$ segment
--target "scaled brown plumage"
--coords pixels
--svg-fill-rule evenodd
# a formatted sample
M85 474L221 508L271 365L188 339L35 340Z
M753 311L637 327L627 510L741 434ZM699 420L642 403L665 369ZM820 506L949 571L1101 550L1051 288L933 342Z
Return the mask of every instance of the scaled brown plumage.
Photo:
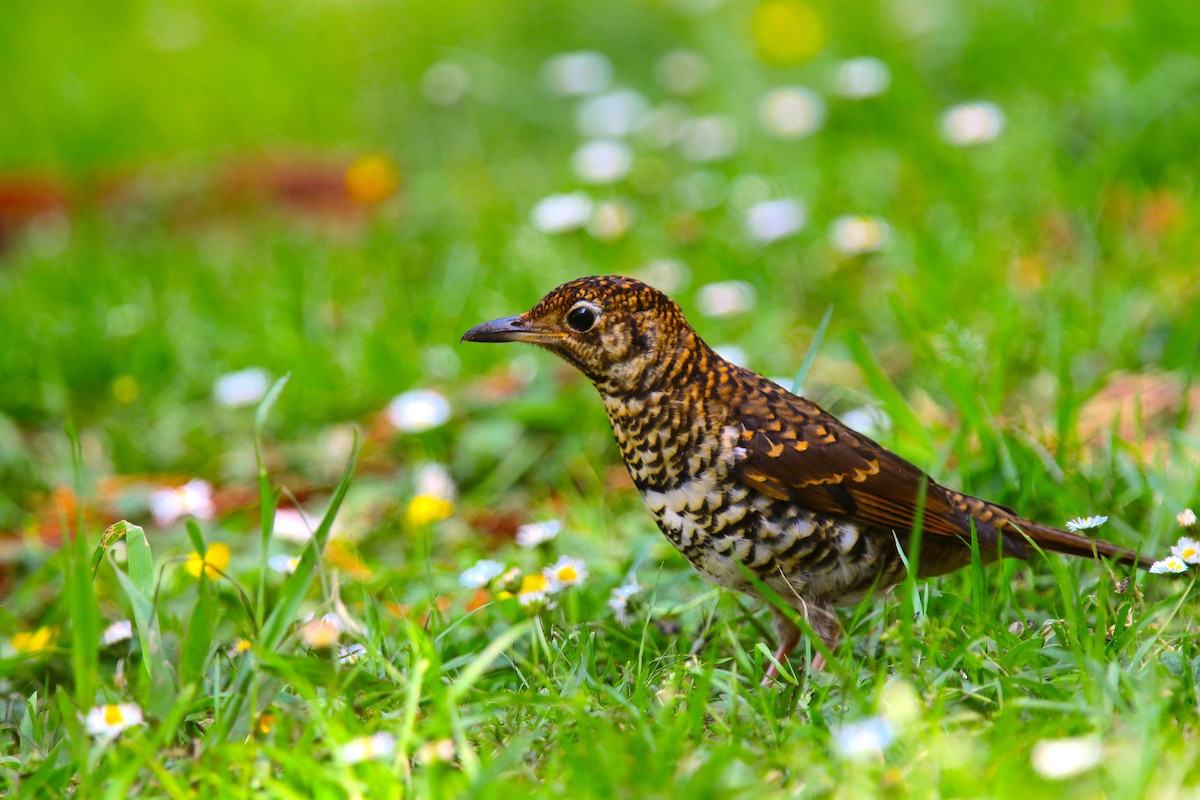
M905 569L898 545L906 550L921 507L918 578L940 575L970 564L972 526L984 561L1029 555L1030 543L1043 550L1148 567L1151 560L1115 545L1023 519L1012 510L941 486L912 464L851 429L809 401L752 372L722 359L698 337L674 302L659 291L631 278L611 276L582 278L557 287L527 313L478 325L463 336L464 341L494 342L525 341L548 348L583 372L599 390L629 473L661 530L703 576L722 586L758 596L747 569L800 613L831 650L841 630L833 607L857 602L874 589L885 589L904 579ZM798 644L799 632L784 614L775 612L780 639L776 658L781 661Z

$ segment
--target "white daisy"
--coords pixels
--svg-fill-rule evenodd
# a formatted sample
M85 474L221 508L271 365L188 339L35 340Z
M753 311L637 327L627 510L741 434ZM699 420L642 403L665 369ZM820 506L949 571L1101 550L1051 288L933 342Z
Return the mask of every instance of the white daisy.
M584 192L572 192L574 193L549 195L538 202L531 211L531 221L534 227L543 233L552 234L563 233L576 230L585 226L591 217L593 205L591 198Z
M1171 547L1171 554L1178 557L1188 564L1200 564L1200 542L1194 539L1185 537L1178 540L1177 544Z
M270 380L268 373L260 368L252 367L222 375L214 382L213 395L218 404L227 407L240 407L256 404L269 390Z
M636 621L636 616L631 608L630 599L641 590L635 576L631 576L627 583L613 589L608 600L608 606L613 611L615 619L621 627L627 628Z
M808 220L808 212L803 203L793 197L755 203L747 211L745 223L747 235L753 240L762 244L767 244L790 237L803 230Z
M1178 556L1172 555L1162 560L1154 562L1149 571L1154 574L1180 574L1188 571L1188 565Z
M150 512L159 526L166 526L186 516L190 516L200 519L211 519L215 514L212 486L206 480L194 479L179 487L165 487L154 491L150 497Z
M90 709L85 718L85 726L89 735L101 740L113 740L127 728L144 724L144 715L139 705L128 703L97 706Z
M838 752L842 757L853 760L875 757L888 747L894 739L895 733L889 722L881 717L874 717L844 725L834 734L834 743Z
M397 430L408 432L420 432L440 426L449 420L451 413L450 405L447 399L437 391L426 389L415 389L403 393L395 397L388 405L385 413L388 420Z
M1050 780L1062 780L1076 776L1098 765L1103 755L1101 739L1097 736L1086 736L1057 739L1045 739L1035 743L1031 756L1031 761L1035 771L1043 778Z
M622 180L629 172L633 162L633 154L629 147L622 142L610 139L598 139L586 143L576 150L572 157L572 165L575 171L584 182L595 184L609 184Z
M792 140L809 136L821 128L825 119L825 105L819 95L807 88L790 86L774 89L763 95L759 102L758 113L761 124L771 135L784 140Z
M697 297L697 304L702 314L709 317L719 317L730 316L747 312L753 308L756 302L756 291L753 285L744 281L723 281L706 284L700 288Z
M487 586L493 579L498 577L504 572L505 566L499 562L487 559L481 559L460 574L459 581L462 586L473 589Z
M108 626L103 632L101 638L102 645L109 646L119 642L131 639L133 634L132 625L130 620L119 620Z
M300 557L284 555L276 555L269 558L268 564L271 569L281 574L293 574L301 561Z
M1197 523L1197 514L1190 508L1186 508L1176 516L1177 521L1180 526L1184 528L1189 528L1195 526Z
M588 571L585 562L580 559L562 555L556 563L544 569L543 574L553 587L558 588L573 586L582 583L588 576Z
M517 545L524 548L532 548L554 539L561 532L562 524L559 520L551 520L521 525L516 532L515 539Z
M557 55L546 62L542 69L542 77L548 88L557 95L574 96L591 94L606 89L611 79L613 70L611 62L603 53L592 51L578 51Z
M1005 125L1004 113L994 104L983 100L953 106L942 115L941 122L942 134L947 141L958 146L968 146L991 142L999 136Z
M856 255L879 251L887 242L890 235L890 229L887 223L875 217L856 215L847 215L836 218L831 225L830 239L835 250L845 255Z
M838 94L849 99L864 99L881 94L889 87L891 78L890 71L885 63L874 57L859 57L843 61L838 65L835 80L835 89Z
M377 760L390 758L395 752L396 746L396 738L391 733L379 732L372 735L357 737L342 745L338 753L344 762L354 764L369 760Z
M1109 519L1108 516L1089 516L1069 520L1066 524L1067 529L1074 532L1097 528L1104 524Z
M366 649L364 645L360 644L353 644L348 646L343 646L339 648L339 654L338 658L340 663L352 665L357 663L359 659L366 655Z

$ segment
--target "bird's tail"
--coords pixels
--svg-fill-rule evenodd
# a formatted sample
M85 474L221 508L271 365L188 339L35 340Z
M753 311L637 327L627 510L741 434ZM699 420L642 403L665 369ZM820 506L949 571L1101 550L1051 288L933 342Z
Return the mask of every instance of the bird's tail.
M1132 550L1111 543L1102 539L1094 538L1034 522L1017 517L1011 520L1011 524L1031 541L1044 551L1059 553L1086 558L1102 558L1114 560L1119 563L1148 569L1153 563L1153 558L1142 555Z

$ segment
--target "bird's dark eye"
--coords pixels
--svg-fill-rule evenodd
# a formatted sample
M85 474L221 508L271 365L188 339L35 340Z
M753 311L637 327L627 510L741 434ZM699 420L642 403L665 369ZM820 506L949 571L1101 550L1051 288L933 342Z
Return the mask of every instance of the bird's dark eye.
M566 321L569 327L578 332L585 332L591 329L595 323L597 315L594 310L586 306L579 306L572 309L566 317Z

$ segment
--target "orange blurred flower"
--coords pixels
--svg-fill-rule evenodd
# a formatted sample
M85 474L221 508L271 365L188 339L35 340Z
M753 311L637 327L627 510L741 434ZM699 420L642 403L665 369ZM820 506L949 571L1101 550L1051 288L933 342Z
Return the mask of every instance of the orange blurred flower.
M357 158L346 171L345 176L346 189L352 200L363 205L374 205L387 199L397 191L399 184L399 170L392 160L383 155L368 155Z

